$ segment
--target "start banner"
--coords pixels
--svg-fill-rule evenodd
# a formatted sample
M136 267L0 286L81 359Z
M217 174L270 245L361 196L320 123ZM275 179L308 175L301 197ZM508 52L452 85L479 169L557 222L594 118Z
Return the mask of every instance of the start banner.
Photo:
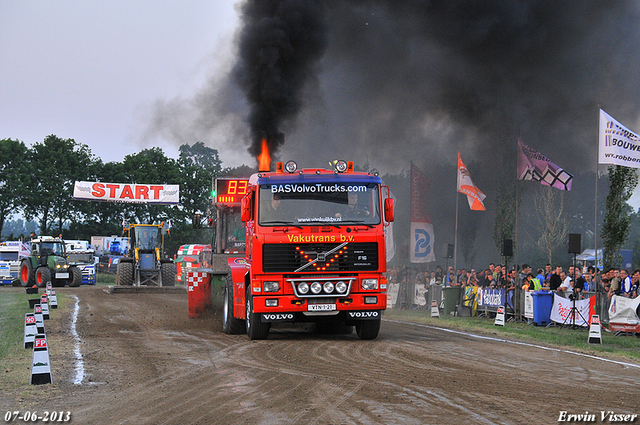
M74 199L82 200L137 203L167 205L174 205L179 203L179 185L153 184L135 184L76 181L74 185L74 191L73 195Z

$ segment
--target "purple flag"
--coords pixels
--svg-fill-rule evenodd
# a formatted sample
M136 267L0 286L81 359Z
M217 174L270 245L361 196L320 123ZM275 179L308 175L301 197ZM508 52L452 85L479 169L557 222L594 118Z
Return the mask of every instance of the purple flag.
M537 181L544 185L553 187L562 190L571 191L573 176L552 162L546 157L535 150L530 148L519 139L518 140L517 180L530 180Z

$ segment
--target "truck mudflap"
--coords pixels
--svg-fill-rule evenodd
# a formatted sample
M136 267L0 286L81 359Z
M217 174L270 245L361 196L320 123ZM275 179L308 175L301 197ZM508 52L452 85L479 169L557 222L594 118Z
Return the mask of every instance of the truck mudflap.
M377 320L381 319L381 310L363 310L361 311L342 311L332 316L308 316L301 312L261 313L261 322L266 323L302 322L314 321L323 318L333 318L333 320L344 321L348 324L352 324L352 322L366 320Z

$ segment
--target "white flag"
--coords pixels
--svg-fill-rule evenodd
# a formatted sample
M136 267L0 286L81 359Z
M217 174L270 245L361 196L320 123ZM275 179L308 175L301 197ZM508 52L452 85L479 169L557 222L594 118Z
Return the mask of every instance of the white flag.
M599 163L618 165L635 168L640 168L640 137L629 130L601 109L600 111L599 134Z

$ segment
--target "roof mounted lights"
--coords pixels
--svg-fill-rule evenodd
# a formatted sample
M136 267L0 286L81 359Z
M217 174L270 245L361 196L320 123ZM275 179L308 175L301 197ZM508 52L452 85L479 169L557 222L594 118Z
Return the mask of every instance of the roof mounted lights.
M284 166L285 170L290 173L294 173L297 169L297 165L295 161L291 160L289 162L288 160Z
M343 160L338 160L335 164L334 169L335 167L335 171L339 173L343 173L347 171L347 162Z

